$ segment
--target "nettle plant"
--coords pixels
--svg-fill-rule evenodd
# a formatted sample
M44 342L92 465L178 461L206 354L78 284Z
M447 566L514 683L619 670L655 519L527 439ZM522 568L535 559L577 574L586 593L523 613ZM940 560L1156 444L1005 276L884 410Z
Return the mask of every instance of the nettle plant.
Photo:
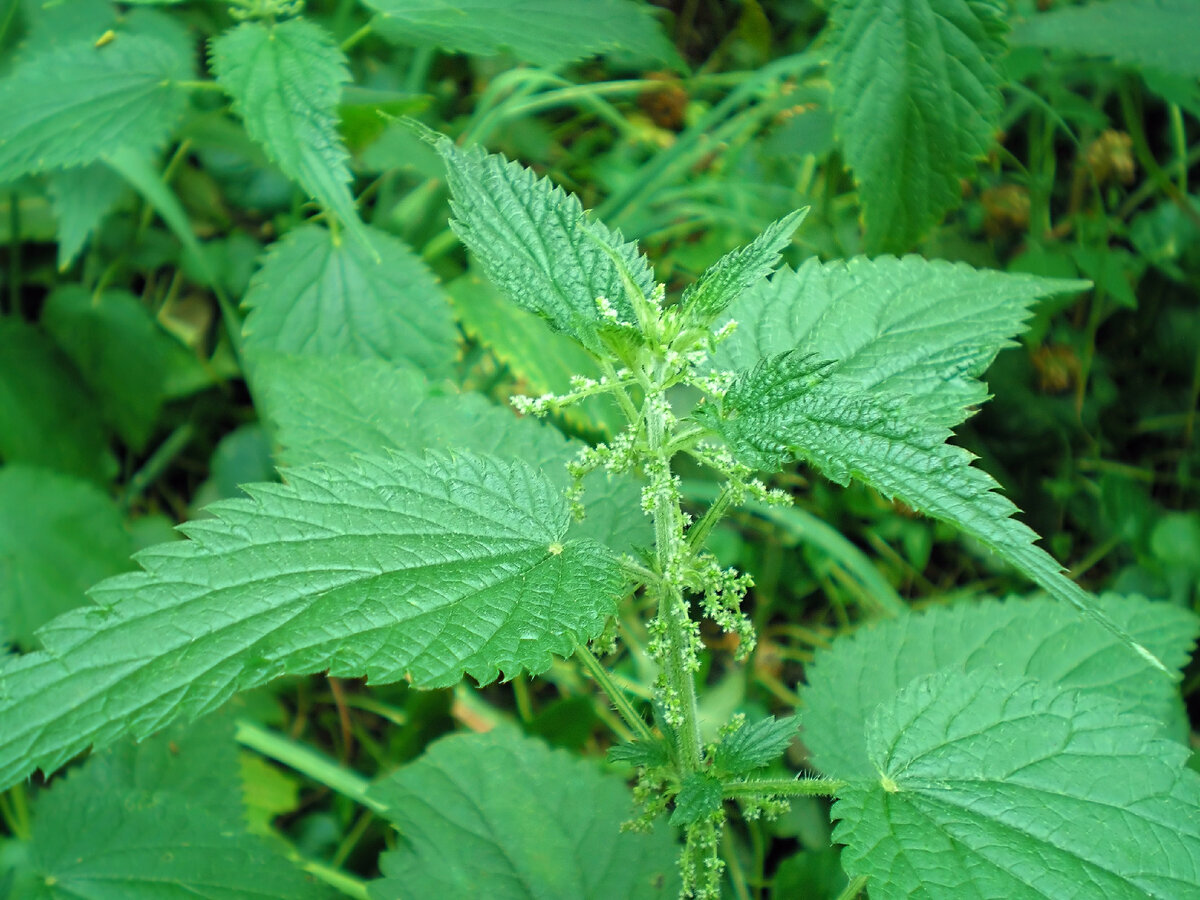
M434 688L546 672L555 657L575 657L621 715L609 760L636 769L635 807L620 778L509 729L443 738L415 762L367 786L345 773L328 782L397 825L403 840L383 857L370 897L717 897L722 887L722 833L730 817L776 816L795 796L831 796L849 889L881 897L1186 897L1200 881L1200 775L1187 767L1186 724L1172 678L1189 652L1195 621L1186 611L1136 598L1090 596L1066 578L966 451L946 442L952 428L987 397L979 376L1042 297L1084 285L905 257L776 267L804 212L778 220L749 245L722 258L672 303L637 247L585 213L577 200L519 165L424 131L446 163L455 231L500 292L582 347L595 369L563 393L515 399L519 418L477 396L431 385L414 365L281 351L320 332L301 327L330 271L372 292L371 274L395 249L374 231L333 239L315 224L296 229L269 254L248 296L245 367L283 447L284 484L257 484L182 528L189 539L141 552L141 571L104 580L91 591L92 605L63 614L40 630L41 649L7 658L0 670L0 777L7 786L40 768L51 773L83 750L168 729L174 753L191 747L175 727L281 675L319 672ZM835 640L809 670L798 716L701 723L702 617L736 637L738 659L753 655L756 637L743 608L754 575L723 568L705 546L715 526L738 504L790 501L760 477L802 461L842 485L854 478L962 530L1036 582L1051 598L967 603L915 614L891 606L877 623ZM609 397L621 423L602 444L573 442L535 418L599 399ZM640 633L657 677L649 704L629 694L602 660ZM61 804L108 771L135 785L129 749L102 757L47 795ZM714 473L721 487L697 516L676 471L683 456ZM450 319L410 304L406 318L387 321L415 350ZM795 776L781 759L800 732L818 775ZM98 822L124 821L96 797ZM166 753L152 740L139 753Z
M325 29L277 4L245 2L243 19L209 44L213 82L194 82L191 40L175 23L144 11L43 27L45 44L0 81L0 106L13 112L0 145L0 179L45 173L60 217L66 266L128 184L164 218L217 293L256 403L281 449L283 483L257 484L181 528L188 539L139 553L140 570L100 582L90 600L39 628L36 649L0 660L0 783L7 787L95 748L92 759L36 796L31 825L0 850L17 896L261 896L480 897L715 897L721 890L731 822L779 814L793 797L830 797L850 896L866 886L872 897L1190 897L1200 882L1200 776L1188 767L1187 724L1175 686L1198 626L1187 611L1136 597L1091 596L1069 580L966 451L947 442L953 428L988 397L980 376L1042 298L1086 285L903 257L778 266L804 213L793 213L718 262L678 298L668 298L643 255L570 196L518 165L422 131L446 163L456 232L511 309L469 279L451 289L460 322L578 376L565 391L515 400L522 417L453 386L458 326L429 274L398 240L360 219L336 119L347 59ZM754 658L756 637L745 610L754 575L722 567L708 546L715 527L738 506L789 503L766 478L800 461L841 485L855 479L961 530L1051 595L910 611L887 589L875 591L877 620L835 640L807 670L796 715L706 721L704 619L733 636L741 663ZM434 688L547 673L559 658L575 659L616 708L609 772L509 728L440 739L417 760L372 782L243 721L238 735L394 824L401 836L370 885L310 864L325 884L309 882L268 842L245 831L229 718L185 724L280 676L318 673ZM325 221L301 224L272 246L251 286L244 331L180 205L147 155L186 113L190 90L227 94L249 137L324 209ZM613 35L566 23L554 40L529 31L509 4L505 41L548 67L569 35L666 52L644 7L605 0ZM136 319L146 311L123 292L64 290L48 299L43 325L64 333L102 307ZM387 2L378 28L491 53L490 35L428 22L404 4ZM1 321L0 348L32 359L32 328ZM602 444L570 439L542 417L604 424ZM39 483L9 462L0 488L30 504ZM838 4L846 35L871 25L873 4ZM652 697L626 690L630 659L651 671ZM801 738L813 771L798 777L784 756ZM540 333L518 311L539 315L558 335ZM680 471L709 473L705 486L680 481Z

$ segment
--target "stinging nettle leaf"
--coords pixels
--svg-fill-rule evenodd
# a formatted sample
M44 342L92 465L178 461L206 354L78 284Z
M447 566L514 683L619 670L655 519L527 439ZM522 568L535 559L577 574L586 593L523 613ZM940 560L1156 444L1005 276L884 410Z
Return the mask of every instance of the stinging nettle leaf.
M1097 56L1109 56L1121 63L1159 70L1192 79L1200 78L1200 5L1190 0L1110 0L1077 7L1061 8L1037 15L1014 27L1012 44L1022 46L1033 46Z
M742 293L773 272L779 264L781 252L790 244L792 236L809 211L806 206L772 223L752 242L725 255L706 271L699 280L685 290L681 299L681 308L688 317L699 324L706 324L737 299Z
M122 197L126 190L125 182L109 167L99 162L53 172L48 177L48 189L58 226L58 266L61 272L66 270L84 247L92 234Z
M28 57L0 82L0 109L4 110L4 127L0 137L0 182L11 181L23 175L93 162L121 150L147 151L162 145L185 108L188 96L177 84L193 76L191 61L165 41L145 35L124 34L107 46L96 48L94 38L78 41Z
M722 785L720 780L706 773L694 772L685 778L675 799L675 807L670 818L670 824L677 826L691 825L719 811L723 801Z
M407 246L387 233L365 225L366 242L335 240L331 232L317 225L301 225L272 245L243 300L250 309L244 328L246 351L254 355L266 351L320 357L339 355L410 361L434 378L451 376L458 351L458 334L449 307L431 272Z
M734 775L745 774L757 768L769 765L779 759L796 737L799 729L799 721L793 716L777 719L771 715L761 721L745 724L736 731L722 739L716 749L714 765Z
M275 23L245 22L212 40L211 62L218 81L229 93L249 135L262 146L280 169L333 214L369 248L368 240L351 195L347 152L338 132L337 108L344 86L350 79L345 55L326 31L309 20L299 18Z
M16 870L17 896L30 896L45 900L128 900L134 896L162 900L319 900L332 896L329 889L316 883L285 857L275 845L238 824L244 815L232 723L228 716L218 716L186 728L175 726L139 745L127 740L95 756L35 798L26 862Z
M607 355L599 336L622 322L636 327L640 320L627 293L625 276L644 297L650 297L655 284L653 271L634 243L586 216L579 199L516 163L476 147L463 151L443 137L435 145L445 161L452 198L453 228L490 280L521 307L544 317L555 329L573 337L591 351ZM596 300L604 297L615 312L615 321L601 313Z
M434 388L418 371L373 359L301 357L259 354L253 368L253 382L263 415L276 425L276 438L283 448L281 458L288 466L339 461L360 453L384 454L392 450L416 452L428 449L469 452L522 460L532 465L564 492L574 483L565 468L583 446L581 441L567 439L557 429L531 418L521 418L477 394ZM569 536L594 539L619 552L633 553L653 542L649 519L639 511L641 485L630 476L594 471L584 478L586 518L570 525Z
M503 52L545 68L556 68L571 61L614 50L623 50L682 67L679 55L655 20L648 4L634 0L573 0L569 4L554 0L367 0L367 5L380 13L372 22L373 29L388 40L419 47L436 46L450 52L490 55Z
M664 900L678 896L679 884L675 843L669 830L660 826L648 835L620 830L633 808L633 799L621 778L604 774L594 764L502 727L485 734L459 734L433 742L421 758L371 786L368 797L403 836L399 847L382 855L383 878L369 885L371 900L397 900L412 897L487 897L491 900L572 897L599 900L611 897Z
M1063 575L1061 565L1034 544L1037 535L1012 517L1018 509L995 490L999 487L989 475L971 466L971 454L946 442L970 406L986 400L986 387L976 378L1025 323L1031 303L1040 296L1082 287L1086 283L978 272L966 266L889 257L823 265L814 261L795 273L785 269L746 295L729 312L748 318L714 360L741 369L717 410L702 407L696 416L722 435L739 458L755 468L772 469L801 457L840 485L854 477L922 512L957 526L1054 595L1110 628L1116 627L1095 608L1094 599ZM1148 652L1121 633L1139 655Z
M288 471L289 483L251 485L250 499L219 502L207 510L215 516L182 527L191 540L159 545L136 556L145 570L107 580L89 592L96 605L73 611L44 626L38 634L45 648L0 664L0 783L8 785L40 766L49 772L89 745L103 746L122 735L144 736L176 718L199 716L235 693L283 674L327 670L336 675L391 682L408 677L421 686L449 686L468 674L480 681L548 669L552 654L565 656L601 631L625 579L614 556L595 542L566 540L569 512L558 488L527 465L485 456L394 455Z
M97 581L132 568L129 559L133 546L116 503L93 484L64 474L22 464L11 464L0 467L0 635L30 647L35 629L58 614L87 602L85 591Z
M877 710L867 727L867 747L875 775L842 788L832 814L840 820L833 839L846 845L841 858L850 876L870 876L871 896L888 900L918 896L942 900L1066 897L1186 897L1200 880L1200 775L1186 766L1188 748L1158 736L1156 722L1128 714L1107 697L1013 677L998 668L971 672L945 671L918 679Z
M11 316L0 317L0 459L6 463L24 462L87 478L97 482L107 482L116 473L116 463L109 449L95 399L82 383L70 360L39 330Z
M836 128L859 187L868 246L874 249L907 249L961 199L960 179L974 172L974 161L989 150L1001 107L1000 78L994 64L1003 51L1004 5L996 0L837 0L832 11L832 68Z
M873 711L911 681L942 669L964 671L999 668L1013 676L1106 695L1127 712L1151 716L1163 724L1162 734L1185 742L1188 730L1177 687L1144 660L1130 653L1110 632L1051 598L961 603L875 623L836 640L829 650L820 651L806 673L808 684L802 688L804 740L816 768L837 779L867 778L874 772L866 751L865 726ZM1104 594L1096 598L1104 614L1172 668L1183 669L1200 625L1196 615L1167 603Z

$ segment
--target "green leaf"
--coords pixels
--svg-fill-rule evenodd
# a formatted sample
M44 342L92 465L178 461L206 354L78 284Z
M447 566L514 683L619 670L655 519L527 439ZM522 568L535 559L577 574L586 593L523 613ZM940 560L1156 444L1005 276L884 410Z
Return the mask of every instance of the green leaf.
M571 655L576 642L599 634L624 580L614 556L596 543L566 540L569 512L556 487L526 464L467 455L363 457L338 465L292 469L287 485L263 484L247 487L250 499L217 503L207 509L214 516L182 527L191 540L160 545L136 556L145 570L109 579L90 591L96 605L62 615L38 632L45 649L0 664L0 784L8 785L38 767L51 771L90 744L102 746L125 734L142 737L178 717L195 717L217 706L233 692L259 685L282 674L319 672L389 683L409 676L418 686L451 686L466 673L481 681L549 668L552 654Z
M28 57L0 82L0 108L5 109L5 127L0 139L0 182L10 181L24 174L89 163L122 149L149 150L163 143L184 110L188 96L176 84L191 77L191 62L166 42L150 36L130 34L97 49L93 40L78 41Z
M1194 79L1200 77L1200 44L1195 37L1200 31L1200 6L1191 0L1112 0L1056 10L1035 16L1014 28L1012 39L1013 45L1041 47L1095 56L1106 56L1124 64L1158 70Z
M676 826L684 826L693 824L720 810L722 805L722 785L719 779L705 773L692 773L685 778L678 794L675 798L675 807L670 819L670 824Z
M317 225L302 225L272 245L243 302L251 309L244 328L246 350L256 354L264 350L318 357L341 355L410 361L435 378L451 376L458 351L458 334L449 307L432 274L405 244L378 229L363 227L369 244L335 239L329 231Z
M830 650L820 651L806 674L808 685L802 689L804 739L817 769L834 778L865 778L874 774L866 752L865 725L872 712L912 680L944 669L969 672L999 668L1012 676L1105 695L1127 712L1150 716L1165 724L1163 734L1185 741L1188 728L1177 689L1145 661L1132 654L1108 631L1048 598L962 603L880 622L835 641ZM1172 668L1183 669L1200 626L1196 615L1165 603L1104 593L1097 602L1108 617Z
M608 750L606 756L607 760L611 762L624 762L637 767L656 767L666 765L669 761L668 749L662 740L646 741L641 739L611 746Z
M489 347L499 360L509 367L523 392L533 397L546 393L564 394L571 390L571 376L599 379L604 374L593 357L573 340L553 330L544 319L512 304L487 282L471 273L454 280L447 288L461 324L468 335ZM623 429L626 420L611 396L588 397L579 404L560 411L564 420L575 427L611 435Z
M717 349L715 365L736 371L749 369L767 358L791 350L839 363L833 377L851 387L897 396L921 395L923 409L947 427L960 423L966 417L966 407L986 401L986 387L977 380L1014 335L1024 329L1033 302L1053 294L1085 289L1088 283L974 269L966 265L908 257L856 258L826 263L811 259L795 271L784 267L768 281L760 281L729 308L729 316L739 324L731 337Z
M298 18L276 23L245 22L212 40L211 64L218 81L232 97L235 111L240 115L250 136L260 144L284 173L333 214L363 242L370 246L351 194L347 152L338 133L337 108L344 86L350 79L345 55L325 30L307 19Z
M674 46L666 38L647 4L633 0L575 0L567 4L557 0L367 0L367 5L380 13L372 22L372 29L391 41L419 47L434 46L452 53L458 52L485 56L506 52L520 60L553 69L582 58L612 51L624 51L678 66L682 64Z
M83 248L92 234L121 198L125 190L125 182L106 165L94 163L89 165L52 172L48 180L48 189L58 226L58 268L64 272Z
M95 400L81 383L69 360L37 329L11 317L0 317L0 459L7 463L24 462L87 478L99 482L107 482L115 472L116 464L109 450Z
M706 325L747 290L772 273L779 264L780 254L791 242L792 235L809 211L806 207L772 223L752 242L725 255L683 292L681 307L685 315L698 324Z
M867 745L874 776L842 789L832 814L841 820L833 839L846 845L841 858L850 876L869 875L871 896L883 900L916 896L952 900L979 898L1112 897L1185 897L1200 881L1200 775L1186 767L1187 748L1156 736L1156 723L1127 714L1110 698L1016 678L996 668L969 672L943 672L916 680L877 711L868 725Z
M487 897L491 900L638 898L675 898L679 889L675 845L669 830L658 826L651 835L620 831L620 826L633 812L632 799L621 778L602 774L592 762L549 748L506 727L484 734L455 735L432 743L422 758L371 786L369 797L403 836L399 847L382 855L383 878L369 886L372 900L394 900L401 897Z
M44 469L12 463L0 469L0 635L30 647L35 629L56 615L86 602L85 590L98 581L130 568L131 541L124 529L123 517L114 502L92 483Z
M919 394L905 396L874 388L862 391L849 379L836 378L837 366L825 366L796 351L769 358L735 381L724 398L720 419L709 416L738 458L758 468L777 468L788 459L803 458L836 483L846 485L852 477L867 483L888 498L897 498L917 510L953 525L984 545L1052 595L1071 604L1127 641L1131 649L1166 672L1162 664L1097 610L1094 598L1065 577L1061 565L1035 544L1038 535L1011 516L1018 510L1008 499L995 492L999 485L986 473L971 466L972 456L961 448L945 443L949 433L946 420L962 415L935 394L932 400Z
M474 147L463 152L445 137L435 143L447 166L454 230L476 258L487 277L519 306L544 317L555 329L573 337L591 351L607 356L599 335L623 322L636 327L639 319L626 288L625 276L644 297L649 297L655 285L653 271L636 246L600 222L587 219L578 199L518 164ZM615 321L601 313L596 300L605 297L617 315Z
M16 894L46 900L127 900L133 896L161 900L268 900L314 900L331 896L329 890L315 884L264 839L250 834L238 822L243 816L236 752L230 719L219 717L187 729L175 726L141 744L126 741L88 760L82 768L55 782L33 805L32 837L28 847L28 870L16 875L30 886L28 892Z
M340 461L358 453L380 454L389 451L462 450L528 461L563 492L572 485L565 467L584 445L566 438L555 429L530 418L519 419L509 410L499 408L480 395L433 388L417 371L373 360L275 356L260 357L254 368L253 383L265 416L274 423L284 462L289 465ZM640 513L640 485L628 477L596 471L584 479L587 514L582 522L572 522L571 535L600 541L618 552L632 552L653 542L648 518Z
M717 746L714 763L718 768L735 775L745 774L757 768L766 766L778 760L796 737L799 727L798 719L791 716L780 719L770 716L760 721L743 725L736 731L722 739Z
M831 77L837 130L859 188L868 245L872 249L908 249L961 200L960 179L973 173L975 161L989 150L1001 107L1000 78L994 64L1005 48L1002 38L1004 4L996 0L839 0L833 5Z
M986 387L976 378L1023 325L1033 299L1083 283L975 271L968 267L909 258L806 265L797 273L784 270L733 307L730 314L747 317L715 362L743 368L723 398L720 411L702 407L697 417L721 433L739 459L756 468L775 468L801 457L840 485L854 477L924 513L948 522L985 545L1043 588L1111 627L1095 610L1093 598L1063 576L1061 566L1033 543L1037 535L1010 516L1017 511L989 475L971 466L971 454L946 442L950 428L965 419L968 407L986 400Z
M131 447L140 451L152 433L171 384L188 383L198 387L211 380L194 354L159 325L145 305L125 290L109 290L96 297L80 285L70 285L54 291L46 301L41 323L79 370L98 398L101 414Z

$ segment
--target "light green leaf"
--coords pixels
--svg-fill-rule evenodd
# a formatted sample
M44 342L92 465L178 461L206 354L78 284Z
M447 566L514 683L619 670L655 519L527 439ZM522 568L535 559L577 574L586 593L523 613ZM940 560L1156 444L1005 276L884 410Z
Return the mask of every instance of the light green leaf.
M372 22L373 30L392 41L419 47L434 46L452 53L459 52L485 56L506 52L520 60L554 69L581 58L614 51L624 51L675 65L682 65L677 52L653 17L650 5L634 0L573 0L567 4L557 0L367 0L367 5L380 13Z
M722 739L716 749L714 764L721 769L732 774L745 774L757 768L769 765L780 758L796 737L799 726L798 720L791 716L777 720L773 715L757 722L745 724L736 731Z
M302 225L272 245L243 302L251 310L244 327L246 351L257 354L265 350L318 357L341 355L410 361L434 378L449 377L458 351L458 334L448 305L432 274L405 244L378 229L363 227L369 244L334 239L329 231L317 225Z
M611 762L624 762L636 767L654 767L667 765L669 761L668 749L664 741L660 739L652 741L637 739L632 741L611 746L606 755L607 760Z
M950 428L963 420L970 406L987 400L986 387L976 378L1023 325L1035 298L1081 286L1085 283L978 272L966 266L907 258L807 264L798 272L782 270L766 284L747 293L730 311L740 326L715 362L742 370L723 399L721 411L702 408L697 416L716 428L741 460L757 468L774 468L801 457L840 485L854 477L922 512L952 524L984 544L1053 595L1096 617L1092 598L1062 575L1061 566L1035 544L1036 534L1011 517L1017 507L994 491L998 486L989 475L971 466L971 454L946 442Z
M621 778L603 774L591 763L504 728L485 734L456 735L434 742L420 759L370 787L370 800L403 835L400 847L382 855L383 878L369 886L372 900L396 900L411 897L486 897L490 900L603 900L607 898L674 898L678 895L677 850L669 830L659 826L651 835L620 831L620 824L630 818L633 800Z
M727 312L738 323L734 334L717 349L715 365L736 371L750 369L768 357L792 350L839 363L831 377L854 388L901 396L921 394L923 411L948 427L963 421L967 408L987 399L986 387L977 380L1014 335L1023 330L1033 303L1052 294L1085 289L1088 283L974 269L966 265L908 257L857 258L826 263L811 258L796 271L786 268L747 291Z
M189 383L198 387L211 380L194 354L159 325L148 309L131 294L122 290L109 290L96 297L80 285L70 285L52 292L43 309L42 324L78 369L97 396L101 414L132 448L141 450L152 433L171 383Z
M135 897L159 900L293 900L315 900L332 896L329 890L313 882L263 838L249 834L239 822L243 814L232 726L226 717L185 728L175 726L139 745L128 740L88 760L81 769L56 782L34 801L27 870L17 872L16 897L43 900L127 900Z
M917 679L877 711L868 724L867 747L874 773L840 791L833 815L841 820L833 838L846 845L841 858L850 876L869 875L871 896L883 900L913 897L950 900L1065 897L1189 897L1200 880L1200 774L1186 767L1187 748L1156 736L1156 723L1128 714L1108 697L1020 679L994 668L967 673L948 671Z
M806 674L808 685L802 689L804 738L815 766L833 778L864 778L874 773L866 754L865 723L875 709L912 680L943 669L969 672L999 668L1013 676L1106 695L1126 711L1156 718L1165 735L1185 741L1188 728L1177 689L1154 668L1130 652L1109 632L1051 599L968 602L880 622L835 641L830 650L820 652ZM1166 603L1106 594L1098 598L1099 606L1108 617L1172 668L1183 669L1200 625L1196 615Z
M587 218L578 199L518 164L474 147L464 151L443 137L435 145L445 161L452 197L453 227L491 281L520 307L543 316L554 328L574 338L589 349L605 355L599 334L622 323L636 326L639 321L622 276L628 276L636 291L649 298L654 287L654 276L648 262L633 242L625 242L621 234ZM605 297L616 314L615 320L602 314L596 300Z
M1133 651L1167 671L1146 649L1122 632L1096 608L1094 598L1065 577L1061 566L1035 543L1038 535L1012 516L1018 509L995 490L1000 486L988 474L971 466L971 454L945 441L950 436L946 423L962 415L960 407L943 396L905 395L876 387L863 390L850 379L837 378L837 364L826 366L797 350L767 359L735 381L724 398L720 415L704 416L725 437L737 458L756 468L777 468L790 459L802 458L832 480L845 486L853 477L919 511L951 524L980 542L1055 597L1068 602L1127 641Z
M0 785L7 786L38 767L51 771L89 745L104 746L124 734L143 737L175 719L195 717L214 708L231 694L284 674L317 672L389 682L409 677L420 686L447 686L468 674L481 681L549 668L552 654L570 655L577 641L596 636L612 612L624 578L613 555L596 543L566 540L569 511L554 485L526 464L466 455L363 457L335 465L292 469L287 483L249 486L250 499L221 502L207 509L215 516L183 526L191 540L160 545L136 556L145 570L109 579L89 592L96 605L62 615L38 632L45 649L0 663Z
M32 646L35 629L61 612L86 603L85 591L99 580L129 569L132 544L116 504L92 483L44 469L12 463L0 469L0 634L25 646Z
M874 249L907 249L961 199L960 179L974 172L974 161L989 150L1001 107L1000 78L994 63L1003 51L1004 4L998 0L838 0L832 8L832 78L837 131L859 188L868 245Z
M115 474L116 464L109 450L95 400L83 385L70 362L39 330L12 317L0 317L0 459L7 463L24 462L87 478L99 482L106 482Z
M325 30L307 19L298 18L276 23L246 22L212 40L212 66L219 83L227 90L251 137L260 144L281 170L364 241L368 242L351 195L347 152L338 133L337 108L344 86L350 79L345 55Z
M720 780L706 773L695 772L685 778L675 799L675 807L670 819L670 824L676 826L684 826L693 824L720 810L722 805L722 785Z
M552 393L562 394L571 390L571 376L599 379L604 374L592 356L573 340L553 330L544 319L511 303L488 282L469 273L453 281L447 288L460 322L468 335L489 347L499 360L507 365L517 379L522 392L531 396ZM593 396L560 412L564 420L575 427L613 435L625 426L625 418L610 395Z
M434 388L417 371L371 359L272 356L258 358L252 380L264 414L276 427L277 440L284 447L280 458L289 465L339 461L358 453L384 454L388 451L457 450L528 461L563 492L572 484L565 467L584 445L568 439L552 427L498 407L479 395ZM648 518L640 513L640 486L629 477L610 476L598 470L584 479L587 514L582 522L572 522L571 535L598 540L619 552L633 552L653 541Z
M162 39L132 33L98 49L92 40L78 41L28 57L0 82L0 109L5 109L5 125L0 138L0 183L30 173L89 163L123 149L148 150L162 144L183 112L188 96L176 84L191 77L191 61Z
M697 324L706 325L746 291L771 274L779 264L781 252L790 244L793 233L809 211L806 207L772 223L752 242L725 255L706 271L700 279L685 289L681 301L682 312Z
M48 180L48 189L58 226L58 268L66 271L104 218L120 200L126 188L124 181L108 167L98 162L84 166L52 172Z
M1200 77L1200 41L1195 36L1200 33L1200 5L1191 0L1111 0L1055 10L1037 15L1014 28L1012 39L1014 45L1033 46L1097 56L1108 56L1123 64L1160 70L1194 79Z

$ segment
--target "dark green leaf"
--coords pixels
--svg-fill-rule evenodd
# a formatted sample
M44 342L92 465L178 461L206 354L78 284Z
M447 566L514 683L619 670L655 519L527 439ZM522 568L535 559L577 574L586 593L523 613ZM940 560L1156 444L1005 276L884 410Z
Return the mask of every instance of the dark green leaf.
M757 722L745 724L736 731L722 739L717 747L714 763L718 768L735 775L745 774L757 768L769 765L778 760L796 737L800 722L793 716L777 719L771 716Z
M693 824L720 810L722 803L722 785L719 779L705 773L693 773L685 778L678 794L675 799L675 808L670 819L670 824L677 826L684 826Z
M418 897L461 898L487 897L491 900L646 898L675 898L679 889L675 846L669 831L660 826L651 835L620 831L620 824L632 816L632 799L621 778L601 774L594 764L502 728L487 734L456 735L435 742L420 759L371 787L370 798L403 835L400 847L382 856L383 879L370 885L372 900Z

